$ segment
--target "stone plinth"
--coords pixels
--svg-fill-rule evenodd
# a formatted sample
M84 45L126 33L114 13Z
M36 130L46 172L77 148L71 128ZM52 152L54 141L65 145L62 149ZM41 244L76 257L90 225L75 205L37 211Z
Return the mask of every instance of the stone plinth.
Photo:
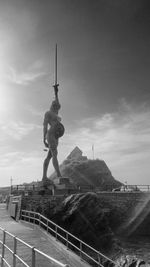
M58 191L63 192L65 193L68 193L68 190L75 190L76 188L76 186L72 183L71 183L69 178L67 177L59 177L61 178L57 178L54 180L55 190L55 194L57 190Z
M56 178L54 181L55 186L56 185L64 184L67 185L65 184L70 184L70 182L69 178L65 177L59 177L61 178Z

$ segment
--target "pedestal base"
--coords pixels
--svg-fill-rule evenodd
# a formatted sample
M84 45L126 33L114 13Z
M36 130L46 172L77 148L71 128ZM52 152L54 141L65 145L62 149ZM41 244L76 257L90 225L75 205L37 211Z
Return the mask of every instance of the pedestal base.
M70 184L70 179L67 177L58 177L60 178L56 178L54 181L55 186L56 185L60 185L65 184L65 185Z

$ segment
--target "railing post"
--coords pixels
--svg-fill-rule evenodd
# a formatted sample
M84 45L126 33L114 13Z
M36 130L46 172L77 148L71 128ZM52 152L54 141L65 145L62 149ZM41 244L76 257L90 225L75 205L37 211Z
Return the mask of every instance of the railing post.
M26 212L23 211L22 214L23 221L24 219L26 222L27 218L23 216L26 215Z
M33 246L32 249L32 267L35 267L35 250Z
M57 241L57 234L58 228L57 230L57 225L55 225L55 236Z
M67 249L69 249L68 236L68 232L66 232L66 245Z
M35 224L35 212L33 215L33 224Z
M48 219L47 222L47 234L48 232L48 225L49 227L48 223Z
M3 231L3 238L2 251L1 265L1 267L5 266L4 265L4 261L3 261L5 254L5 247L6 233L4 229Z
M39 213L39 226L41 226L41 217Z
M80 242L80 257L82 261L82 242Z
M101 258L99 254L97 255L98 257L99 266L101 266Z
M28 211L26 209L24 213L25 217L25 221L29 222L28 221L29 219L28 216Z
M13 267L16 267L16 257L17 245L17 241L16 237L14 237L14 241L13 254Z

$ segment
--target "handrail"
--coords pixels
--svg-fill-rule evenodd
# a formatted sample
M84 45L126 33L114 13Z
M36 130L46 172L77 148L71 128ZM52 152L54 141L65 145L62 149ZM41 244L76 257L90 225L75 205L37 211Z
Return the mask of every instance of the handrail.
M98 265L98 266L103 267L103 261L107 261L114 264L115 266L115 262L113 260L106 256L102 253L93 248L89 245L66 230L47 218L41 214L33 211L23 210L21 210L21 219L29 222L35 224L37 224L43 228L47 230L47 232L52 234L55 235L56 240L60 239L64 241L67 248L69 249L69 245L70 245L75 249L77 250L79 254L81 259L86 259L84 260L88 261L87 258L91 260ZM70 239L73 238L74 242ZM95 257L93 255L94 253Z
M23 266L30 267L36 267L36 254L41 255L43 256L51 262L57 264L57 266L62 267L69 267L69 265L65 264L62 263L46 254L45 253L30 245L21 239L12 234L1 227L0 226L0 231L1 231L3 235L2 242L0 239L0 243L2 248L2 254L0 255L1 263L1 267L2 267L6 266L3 264L5 264L9 267L15 267L17 266L16 261L17 258L23 265ZM33 265L28 265L17 253L17 248L19 247L18 242L18 241L22 244L31 249L31 264ZM9 264L5 258L6 253L5 251L6 249L12 254L13 258L13 260L12 265ZM11 249L8 245L8 243L6 246L6 237L7 235L11 237L13 240L13 249Z

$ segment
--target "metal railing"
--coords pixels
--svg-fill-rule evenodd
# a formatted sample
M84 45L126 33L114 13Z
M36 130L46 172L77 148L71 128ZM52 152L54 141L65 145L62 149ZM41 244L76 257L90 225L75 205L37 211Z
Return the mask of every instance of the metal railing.
M77 193L90 192L103 192L107 191L110 192L114 189L116 188L116 185L111 184L106 184L104 188L104 185L102 190L102 187L96 187L89 185L78 185L74 188L73 192ZM35 184L31 185L12 185L11 188L11 193L26 192L30 192L39 191L41 190L41 186L38 184ZM123 184L122 186L126 187L130 189L134 189L135 192L137 188L137 191L150 192L150 185L133 185ZM120 186L121 188L121 185L117 187L119 188Z
M136 189L134 190L137 191L139 190L141 192L149 192L150 190L150 185L140 185L136 184L138 185L126 185L126 187L132 190L132 189Z
M53 235L56 239L57 240L61 241L62 243L66 245L67 249L71 249L72 250L79 255L81 259L86 261L91 264L96 263L96 265L102 267L104 266L104 261L106 264L106 261L115 265L115 262L100 252L90 246L61 227L52 221L48 219L39 213L31 211L23 210L21 210L21 219L27 221L31 223L36 224L43 228L49 233Z
M20 262L23 266L30 267L36 267L37 261L37 255L40 256L44 257L45 260L49 260L47 261L51 263L50 264L49 266L55 266L52 264L56 264L56 266L63 267L69 267L69 266L60 262L46 254L39 250L33 246L30 245L19 238L15 236L9 232L0 227L0 235L2 238L2 240L0 240L1 248L1 253L0 258L1 264L0 266L2 267L6 266L11 267L15 267L20 266ZM21 255L18 255L20 245L23 245L30 250L31 253L30 256L28 254L28 259L30 258L30 265L26 262L25 261ZM6 242L7 237L10 237L11 239L8 243ZM9 252L9 258L8 255L7 256L8 253L6 252Z

